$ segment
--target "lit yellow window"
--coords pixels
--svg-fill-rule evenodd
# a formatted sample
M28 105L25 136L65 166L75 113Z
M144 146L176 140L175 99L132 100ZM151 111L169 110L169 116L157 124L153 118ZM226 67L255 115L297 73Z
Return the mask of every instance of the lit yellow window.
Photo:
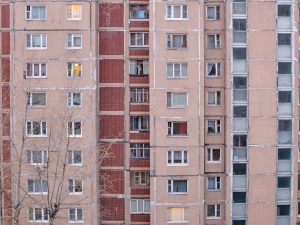
M81 5L68 5L67 8L67 18L71 20L80 20L81 18L81 12L82 10Z
M81 77L82 65L78 63L68 63L68 77Z

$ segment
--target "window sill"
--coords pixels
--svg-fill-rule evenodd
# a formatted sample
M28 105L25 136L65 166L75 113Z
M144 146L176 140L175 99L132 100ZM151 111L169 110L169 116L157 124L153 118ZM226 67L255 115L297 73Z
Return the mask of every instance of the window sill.
M165 49L167 50L188 50L188 48L186 47L171 47L169 48Z
M173 192L168 192L169 195L188 195L188 192L177 192L179 193Z
M71 138L82 138L82 135L69 135L66 137Z
M38 108L44 109L48 107L46 106L41 105L39 106L27 106L28 108L33 109L40 109Z
M149 158L132 158L131 156L130 160L140 160L149 161L151 159Z
M222 190L220 189L208 189L207 192L220 192Z
M144 45L146 46L129 46L129 50L133 49L134 50L138 49L137 50L139 49L141 50L145 50L149 49L149 45Z
M167 80L188 80L188 77L166 77Z
M30 223L49 223L48 219L47 221L37 220L35 220L37 221L33 220L29 220Z
M38 168L43 167L47 167L47 164L37 163L29 163L29 165L35 167L40 167Z
M69 195L74 195L72 196L77 195L83 195L83 192L74 193L72 192L70 193L69 191Z
M144 133L149 132L149 130L130 130L129 133Z
M170 21L187 21L190 19L186 18L165 18L165 20Z
M219 133L205 133L209 136L221 136L223 134Z
M148 215L146 214L150 214L150 212L131 212L129 213L133 215L145 214Z
M222 162L220 161L207 161L208 164L220 164Z
M221 217L206 217L206 219L211 220L221 219Z
M68 164L68 166L77 167L79 167L83 165L81 164Z
M190 136L186 135L167 135L167 137L172 138L186 138Z
M28 21L47 21L47 18L39 19L26 18L25 20Z
M213 48L211 47L206 47L207 50L221 50L223 48L219 47Z
M186 107L167 107L167 109L188 109L188 106L184 106Z
M25 76L25 79L45 79L48 77L46 76Z
M149 105L149 102L130 102L131 105Z
M48 193L46 192L28 192L29 195L48 195Z
M214 22L215 21L220 21L220 19L213 18L213 19L206 18L206 21Z
M167 223L188 223L188 221L167 221Z
M150 74L129 74L129 76L138 77L150 76L148 75Z
M83 105L77 106L71 106L67 105L66 107L70 109L81 108L82 106Z
M81 18L68 18L65 20L70 21L79 21L83 19Z
M73 224L76 223L81 223L81 224L85 222L83 221L70 221L68 222Z
M149 18L129 18L129 21L149 21Z
M185 167L189 165L187 164L167 164L167 166L174 167L178 166L179 167Z
M47 46L46 48L26 48L26 50L47 50Z
M206 75L206 78L222 78L221 74L220 76L214 75L213 75Z
M46 138L49 136L45 135L26 135L29 137L33 137L36 138L34 137Z

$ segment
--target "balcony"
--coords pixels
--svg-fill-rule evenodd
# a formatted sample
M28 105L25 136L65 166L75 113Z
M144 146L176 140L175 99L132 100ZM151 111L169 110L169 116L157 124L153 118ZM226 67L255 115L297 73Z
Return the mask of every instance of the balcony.
M290 30L291 28L291 17L285 16L279 16L277 19L277 29L280 30Z
M278 45L277 48L277 57L280 59L291 59L292 55L292 47L289 45Z
M291 103L279 103L278 106L278 115L281 116L288 116L292 115L292 107Z
M233 103L247 103L247 90L245 89L234 89L233 92Z
M232 206L232 216L233 218L237 218L246 217L246 210L247 206L246 203L233 203Z
M247 187L247 175L233 175L233 189L246 189Z
M282 88L285 87L292 87L292 76L290 75L279 75L278 78L278 87Z
M234 59L233 62L233 73L236 74L246 74L247 72L247 60L243 59L242 60L238 59Z
M278 131L278 144L291 144L292 142L292 132L290 131Z
M247 160L247 147L234 147L233 150L233 161L242 161Z
M277 216L277 220L276 225L290 225L290 217L288 216Z
M277 201L290 201L291 199L291 189L289 188L278 188L277 191Z
M247 42L247 35L246 31L233 31L233 44L246 44Z
M247 118L233 118L233 131L236 132L243 132L247 131L248 127L248 122Z
M291 170L291 160L278 160L277 172L290 172Z

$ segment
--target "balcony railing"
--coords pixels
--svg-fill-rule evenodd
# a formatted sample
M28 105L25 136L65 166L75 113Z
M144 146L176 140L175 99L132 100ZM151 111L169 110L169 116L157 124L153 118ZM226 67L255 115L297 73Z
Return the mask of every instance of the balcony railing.
M233 31L233 43L236 44L246 44L247 42L247 35L246 31Z
M279 75L278 78L278 87L292 87L292 76L290 75Z
M233 118L233 131L238 132L243 132L247 131L248 126L247 119L248 118Z
M234 89L233 92L233 103L247 103L247 90L245 89Z
M243 59L242 60L238 59L234 59L233 62L233 73L238 74L243 74L247 73L247 60Z
M247 207L246 203L233 203L232 206L232 217L236 218L245 217L246 217L246 207Z
M278 115L281 116L288 116L292 114L292 107L291 103L279 103L278 106Z
M277 48L277 57L280 59L290 59L292 56L292 47L289 45L278 45Z
M291 199L291 189L289 188L280 188L278 189L277 190L277 201L290 201Z
M247 187L247 175L233 175L233 189L246 189Z
M234 16L236 15L240 16L241 15L246 15L247 12L246 7L246 3L244 2L233 2L232 4L232 8L233 12L232 12Z
M290 131L278 131L278 143L281 144L291 144L292 142L292 132Z
M234 147L233 150L233 161L236 161L247 160L247 147Z
M277 19L277 29L280 30L290 30L291 28L291 17L279 16Z
M278 172L290 172L291 170L291 160L278 160L278 164L277 169Z

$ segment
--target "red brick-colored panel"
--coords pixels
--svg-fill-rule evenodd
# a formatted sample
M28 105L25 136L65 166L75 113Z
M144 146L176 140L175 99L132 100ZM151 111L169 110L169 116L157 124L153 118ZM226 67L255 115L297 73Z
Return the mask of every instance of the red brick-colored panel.
M2 144L2 154L3 162L6 162L7 163L11 161L11 157L10 146L10 142L8 141L3 141Z
M101 83L123 83L124 81L124 60L112 59L105 59L100 61L100 70L99 79Z
M129 27L132 28L149 28L149 21L130 21Z
M1 60L1 64L2 70L1 72L2 82L9 82L10 80L10 59L6 58L4 58Z
M1 8L1 27L4 28L9 28L10 24L10 6L8 5L2 5Z
M10 107L10 90L9 86L3 86L2 89L2 108L5 109L9 109Z
M133 159L132 159L130 161L130 167L150 167L150 160Z
M116 115L102 115L104 116L100 116L100 138L106 139L110 139L123 138L124 136L124 116Z
M8 113L2 113L2 135L5 136L9 136L10 134L10 114Z
M132 56L145 56L145 57L149 56L149 50L147 49L137 49L131 48L129 51L129 55Z
M10 168L4 168L3 177L3 189L7 190L11 190L12 185L11 182L11 173Z
M10 193L5 192L4 197L4 215L7 216L11 216L12 214L12 197Z
M133 140L139 140L150 139L150 133L148 132L140 132L136 133L130 133L130 139Z
M99 97L100 100L99 104L100 106L100 111L123 111L124 109L124 88L122 87L102 87L104 88L100 88L100 94L99 92L100 98Z
M100 144L100 158L101 156L100 163L101 161L100 167L106 166L124 166L124 144L112 144L112 146L109 142L108 144Z
M100 55L123 55L124 53L124 32L120 31L100 31L99 34L99 48Z
M149 76L130 76L129 79L129 83L132 84L149 84Z
M135 105L131 104L130 107L130 112L149 112L149 105Z
M2 54L5 55L9 55L10 53L10 33L8 32L1 32L2 36L2 44L1 42L2 50Z
M124 13L124 8L123 4L117 3L104 3L99 5L99 26L102 27L123 27Z
M124 192L124 172L122 171L103 171L101 170L99 175L100 185L100 195L101 193L110 194L123 194Z
M125 199L115 198L100 198L100 210L103 212L100 212L100 215L102 215L102 219L105 220L112 220L110 221L117 220L124 220L125 218Z
M134 195L150 195L150 188L148 187L144 187L146 188L131 188L131 194Z
M150 222L150 214L131 214L131 221L134 222Z

